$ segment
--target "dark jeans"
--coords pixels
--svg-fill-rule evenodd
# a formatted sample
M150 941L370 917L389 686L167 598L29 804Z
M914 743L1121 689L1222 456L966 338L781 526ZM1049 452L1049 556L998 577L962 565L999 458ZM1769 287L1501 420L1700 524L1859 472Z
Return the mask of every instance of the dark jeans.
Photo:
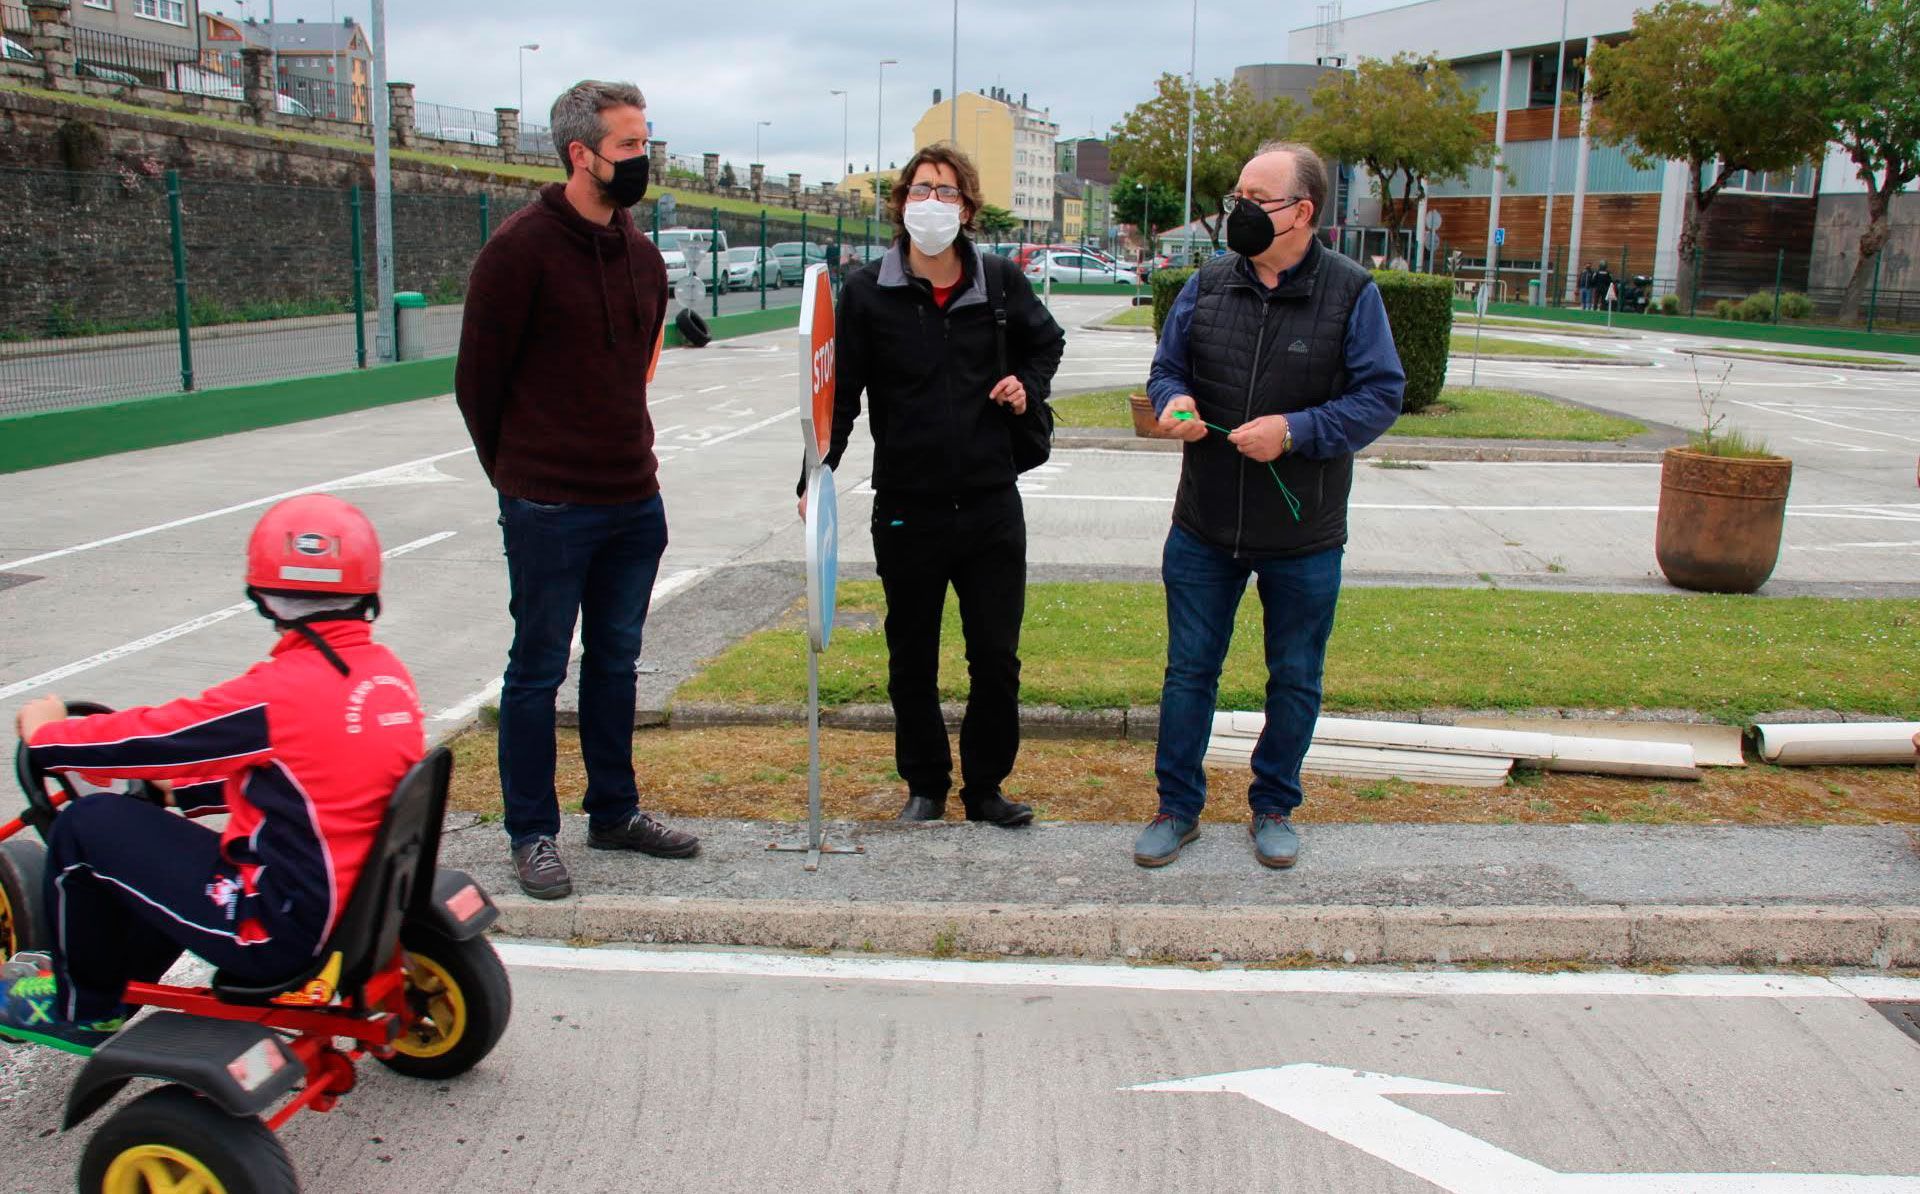
M949 583L958 599L969 677L969 691L960 739L963 800L992 798L1012 769L1019 748L1019 634L1024 611L1026 535L1023 508L1016 487L939 498L876 495L872 525L876 564L886 598L885 632L889 654L889 691L896 722L896 767L913 795L943 799L951 787L952 758L939 700L938 673L941 626Z
M555 784L555 696L567 673L577 615L583 623L579 682L579 731L587 778L584 808L594 827L620 824L639 807L632 757L636 667L652 590L668 537L661 498L613 505L541 504L504 496L500 498L514 634L501 694L498 751L507 834L515 847L537 836L559 834L559 810Z
M1325 648L1332 629L1341 576L1342 548L1285 559L1238 559L1173 525L1162 558L1169 633L1168 659L1161 702L1156 768L1161 812L1186 820L1197 819L1206 802L1206 780L1202 765L1216 709L1219 678L1249 574L1255 575L1263 609L1265 657L1268 671L1264 728L1252 756L1253 780L1247 797L1254 813L1288 814L1301 803L1300 770L1319 713Z
M269 871L258 872L259 894L243 895L236 867L221 856L218 833L145 801L118 793L88 795L64 808L51 828L46 874L46 903L62 1016L86 1023L120 1016L125 985L130 981L155 982L186 949L243 981L265 983L292 976L314 961L320 929L299 927L296 917L276 915L277 895ZM266 935L266 940L242 940L238 925L251 919ZM307 911L324 919L326 909Z

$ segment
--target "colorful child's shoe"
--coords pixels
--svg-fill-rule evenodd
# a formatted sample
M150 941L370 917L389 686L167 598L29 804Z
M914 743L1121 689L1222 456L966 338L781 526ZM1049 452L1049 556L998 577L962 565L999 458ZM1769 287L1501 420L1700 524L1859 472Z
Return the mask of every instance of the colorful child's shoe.
M124 1018L78 1023L61 1018L57 1012L57 982L51 974L41 974L0 983L0 1038L36 1043L83 1055L89 1055L124 1025Z

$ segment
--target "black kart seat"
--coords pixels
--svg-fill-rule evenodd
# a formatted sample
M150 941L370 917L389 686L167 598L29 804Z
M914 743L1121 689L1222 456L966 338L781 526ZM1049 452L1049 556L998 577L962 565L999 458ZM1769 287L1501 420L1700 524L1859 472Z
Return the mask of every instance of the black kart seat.
M393 961L403 923L413 909L431 896L453 757L445 747L436 747L408 771L393 791L380 826L341 919L311 965L279 981L263 984L242 981L222 971L215 974L210 985L215 996L225 1002L257 1006L291 995L287 1002L327 1003L337 991L357 1001L368 979Z

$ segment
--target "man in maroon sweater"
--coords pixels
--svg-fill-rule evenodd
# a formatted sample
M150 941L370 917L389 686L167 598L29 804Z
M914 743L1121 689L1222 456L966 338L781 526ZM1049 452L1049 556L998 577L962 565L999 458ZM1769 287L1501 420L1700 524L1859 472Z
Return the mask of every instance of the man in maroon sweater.
M501 695L498 755L507 831L520 886L531 896L556 899L572 893L571 879L554 843L561 827L555 783L555 694L566 675L576 617L583 619L579 687L579 731L587 778L588 845L682 859L698 852L697 837L662 826L640 810L632 760L636 667L653 584L668 540L644 378L666 315L667 287L662 255L637 229L627 209L645 194L648 169L645 100L632 84L584 81L560 96L551 109L552 136L569 177L503 223L481 251L469 281L455 383L457 401L487 475L497 490L508 565L514 634Z

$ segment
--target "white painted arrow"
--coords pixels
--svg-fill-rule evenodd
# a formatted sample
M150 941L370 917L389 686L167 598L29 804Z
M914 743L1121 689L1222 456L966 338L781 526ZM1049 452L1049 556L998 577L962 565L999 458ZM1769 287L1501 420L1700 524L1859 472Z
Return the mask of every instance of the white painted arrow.
M1744 1194L1920 1194L1920 1177L1769 1173L1763 1174L1564 1174L1550 1169L1390 1100L1395 1095L1498 1095L1497 1091L1310 1063L1295 1064L1134 1086L1133 1091L1238 1093L1455 1194L1693 1194L1704 1191L1740 1191Z

